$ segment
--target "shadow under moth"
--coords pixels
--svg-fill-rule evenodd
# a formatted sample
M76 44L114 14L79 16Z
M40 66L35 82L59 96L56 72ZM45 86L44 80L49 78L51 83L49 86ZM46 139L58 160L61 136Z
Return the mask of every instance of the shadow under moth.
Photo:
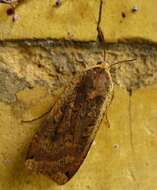
M34 136L28 150L26 158L26 166L29 170L49 176L52 179L59 184L64 184L72 178L72 177L77 171L83 162L86 156L95 137L97 131L99 127L104 114L106 111L108 103L109 104L112 97L112 88L113 90L112 80L109 71L105 68L100 66L96 66L85 71L79 75L71 87L67 89L63 96L55 105L52 110L49 114L46 120L39 130Z

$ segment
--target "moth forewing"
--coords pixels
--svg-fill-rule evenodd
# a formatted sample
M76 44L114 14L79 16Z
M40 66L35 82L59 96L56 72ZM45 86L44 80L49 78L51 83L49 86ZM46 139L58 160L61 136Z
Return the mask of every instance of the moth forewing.
M44 174L48 176L52 179L59 184L64 184L72 178L72 177L77 171L81 165L85 158L94 139L99 126L107 107L111 100L113 86L111 77L109 71L103 67L97 66L87 70L79 75L78 76L73 84L65 93L56 104L54 108L48 116L44 124L42 125L40 130L35 134L33 139L29 147L26 160L26 166L31 170Z

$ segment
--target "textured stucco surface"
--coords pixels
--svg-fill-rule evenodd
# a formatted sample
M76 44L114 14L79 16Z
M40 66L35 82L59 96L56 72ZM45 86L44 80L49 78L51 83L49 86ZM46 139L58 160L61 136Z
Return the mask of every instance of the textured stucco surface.
M131 44L108 44L104 49L91 44L87 45L71 45L62 44L56 45L49 43L45 46L45 42L37 44L38 43L22 43L3 43L0 47L0 169L0 189L7 190L56 190L80 190L96 189L101 190L107 189L110 190L121 190L125 189L132 190L156 190L157 186L156 180L157 174L157 166L156 162L157 154L156 148L157 104L157 66L156 62L157 56L156 46ZM58 186L46 177L28 173L24 166L27 149L33 135L40 126L46 115L63 92L65 87L70 84L77 73L91 66L98 64L102 64L104 60L111 65L111 64L120 60L126 60L136 58L136 61L121 64L111 68L111 72L114 83L114 98L108 110L108 119L104 118L95 141L84 163L73 179L67 184L63 186Z
M102 48L92 45L85 47L78 45L53 45L55 44L46 45L41 42L41 44L32 45L28 42L23 44L19 43L10 43L0 46L0 70L1 74L0 87L0 100L7 102L15 102L16 98L15 93L25 88L31 89L35 85L44 86L49 89L50 93L55 94L57 89L62 89L71 81L75 74L93 65L107 63L110 65L118 61L124 61L124 63L111 67L111 73L114 82L121 87L128 90L136 89L157 83L157 47L149 45L125 44L109 44ZM126 60L135 59L135 61L127 63Z

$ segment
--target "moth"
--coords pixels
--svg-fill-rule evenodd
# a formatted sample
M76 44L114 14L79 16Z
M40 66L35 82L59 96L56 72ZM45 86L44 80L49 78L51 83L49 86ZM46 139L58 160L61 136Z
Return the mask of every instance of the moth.
M26 166L29 170L46 175L52 179L58 184L62 185L69 181L74 175L77 171L83 162L85 158L96 135L96 133L100 125L102 119L112 98L113 86L112 78L108 69L99 65L98 65L85 71L78 75L72 85L65 92L58 102L57 102L38 132L34 136L28 150L26 158Z

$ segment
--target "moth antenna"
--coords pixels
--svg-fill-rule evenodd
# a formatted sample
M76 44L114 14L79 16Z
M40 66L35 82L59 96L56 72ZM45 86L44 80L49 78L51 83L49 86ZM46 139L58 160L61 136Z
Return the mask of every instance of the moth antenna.
M118 64L127 63L131 62L136 61L135 57L134 59L126 60L119 61L114 63L110 65L109 64L109 69L114 66Z

